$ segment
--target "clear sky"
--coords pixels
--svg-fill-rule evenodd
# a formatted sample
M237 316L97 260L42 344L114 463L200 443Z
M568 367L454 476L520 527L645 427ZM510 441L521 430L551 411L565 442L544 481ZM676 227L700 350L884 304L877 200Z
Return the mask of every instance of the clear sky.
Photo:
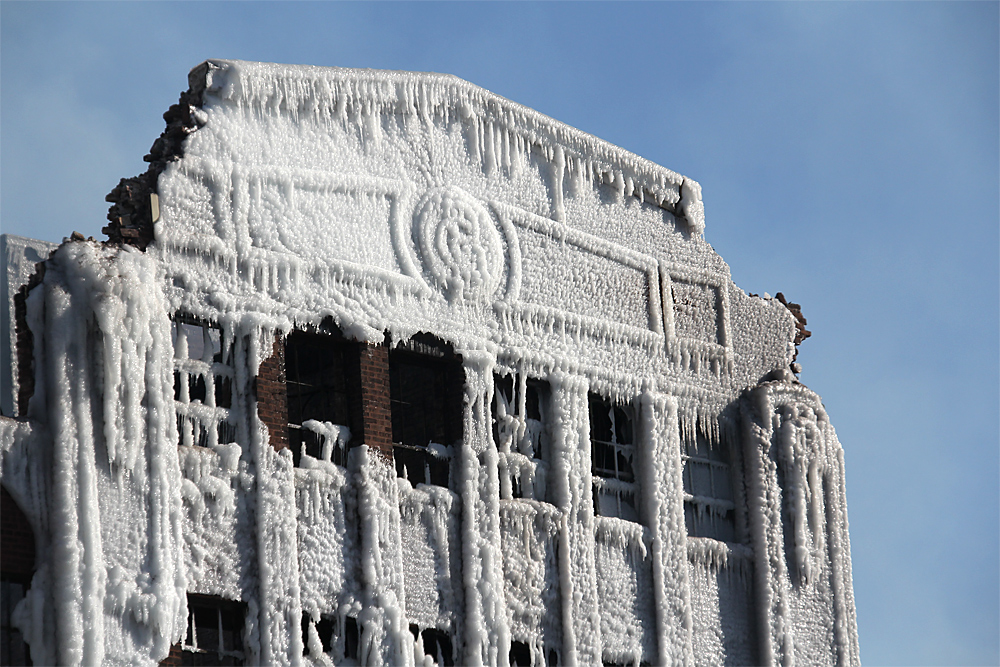
M749 292L781 292L801 305L814 335L801 346L802 380L822 395L845 449L849 511L862 658L868 664L998 664L1000 621L1000 448L998 444L1000 292L1000 180L998 3L671 3L439 4L1 3L0 12L0 230L56 242L74 230L100 238L107 206L103 198L120 179L146 170L142 158L163 128L162 114L186 86L187 70L208 57L451 73L623 147L702 183L706 210L706 238L730 264L735 282Z

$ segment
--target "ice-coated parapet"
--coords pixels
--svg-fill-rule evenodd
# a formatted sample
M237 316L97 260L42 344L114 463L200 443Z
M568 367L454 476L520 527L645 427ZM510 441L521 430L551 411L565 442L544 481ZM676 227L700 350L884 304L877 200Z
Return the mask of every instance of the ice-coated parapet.
M394 71L285 65L227 60L210 60L193 69L189 79L192 90L202 91L204 104L211 107L214 102L263 111L271 115L286 114L298 120L318 120L357 124L373 143L388 136L381 117L402 116L464 122L469 158L479 161L484 172L515 169L533 149L543 153L558 183L572 176L610 184L619 195L652 200L658 205L673 211L681 200L680 188L686 180L689 190L684 207L692 207L700 202L700 188L694 182L620 148L451 75ZM696 234L704 228L703 215L690 222ZM554 193L553 209L558 209L561 193Z
M188 99L199 98L198 129L188 134L178 158L168 163L156 182L161 212L151 250L167 265L174 307L229 327L251 315L260 326L284 331L331 317L349 336L374 342L431 330L463 349L479 349L485 340L521 354L546 355L548 369L614 368L630 380L629 394L649 384L665 389L674 379L700 387L694 401L706 412L706 391L719 406L774 370L789 366L795 321L780 304L748 296L731 283L728 266L701 237L705 217L698 183L455 77L446 75L281 65L211 60L192 70Z

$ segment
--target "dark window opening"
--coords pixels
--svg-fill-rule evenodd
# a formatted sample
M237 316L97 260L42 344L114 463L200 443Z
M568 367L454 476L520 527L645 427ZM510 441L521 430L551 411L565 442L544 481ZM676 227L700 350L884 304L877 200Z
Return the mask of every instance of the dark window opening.
M35 543L33 530L26 516L6 487L0 486L0 665L32 665L29 648L20 630L13 625L13 613L16 606L25 596L30 586L35 567Z
M427 483L447 486L450 466L447 448L462 440L462 407L464 376L461 360L449 346L426 334L419 334L389 352L389 372L392 436L397 474L415 483Z
M206 447L210 446L208 432L201 421L194 417L187 417L181 414L177 414L177 426L181 439L181 444L192 446Z
M420 641L425 655L429 656L440 667L453 667L455 663L451 639L448 634L436 628L427 628L421 631L418 625L410 623L409 628L415 642Z
M683 474L685 518L688 534L697 537L707 537L728 542L735 541L734 500L728 442L722 441L711 443L701 432L697 432L694 441L684 438L682 458L684 462Z
M228 421L221 421L218 426L218 444L228 444L236 441L236 434L237 432L236 425Z
M521 485L520 477L516 475L510 475L511 491L511 499L520 499L525 497L524 492Z
M187 632L182 645L182 665L201 666L235 666L244 664L243 641L243 628L246 611L243 603L205 596L188 594L188 623Z
M215 401L216 407L231 408L232 398L232 378L228 376L219 376L215 378L214 387Z
M614 403L597 394L589 393L590 434L592 451L592 471L594 486L594 506L596 515L616 517L639 523L637 507L637 486L633 469L635 449L632 406Z
M341 627L341 616L322 614L316 622L310 613L306 612L302 614L301 631L303 650L303 655L318 658L313 652L310 646L310 630L314 629L320 644L319 651L332 656L335 664L341 664L342 660L347 659L355 661L359 660L360 631L356 618L349 616L343 617L343 627Z
M360 629L355 617L348 616L345 618L344 641L344 657L355 660L359 660L360 634Z
M311 655L309 636L309 629L311 625L315 627L316 633L321 645L321 649L323 653L329 653L333 648L337 633L337 617L329 615L321 615L318 621L313 623L310 613L303 613L301 625L302 635L302 641L304 649L304 655Z
M531 647L528 643L517 641L512 641L509 653L509 664L513 667L530 667L533 665L532 660L532 652ZM547 649L543 646L538 647L539 652L537 665L540 667L559 667L559 652L554 648Z
M545 500L544 470L539 470L539 463L547 459L550 439L550 388L547 382L518 374L506 375L495 374L492 410L492 424L494 440L500 453L501 497L507 499L527 498L539 500Z
M512 640L509 655L509 662L511 666L522 667L532 667L531 651L529 645L525 643Z
M447 487L449 483L450 459L427 449L426 447L411 446L397 443L394 447L393 453L397 476L410 480L412 484L425 483Z
M14 609L19 602L24 598L29 584L28 577L15 577L4 573L0 578L0 665L20 666L31 665L30 650L20 630L14 627L12 617Z
M232 354L232 342L216 324L202 321L183 313L176 313L172 323L172 341L174 349L174 396L179 444L187 446L209 446L219 443L223 444L235 441L235 428L230 425L223 426L228 420L233 398L233 379L235 375ZM198 404L198 408L189 408L193 404Z
M352 362L357 353L356 345L345 340L335 332L330 333L294 331L285 340L285 361L288 420L288 437L295 465L299 465L303 455L330 461L339 465L345 465L350 431L357 428L352 417L352 395L357 396L359 380L355 381Z

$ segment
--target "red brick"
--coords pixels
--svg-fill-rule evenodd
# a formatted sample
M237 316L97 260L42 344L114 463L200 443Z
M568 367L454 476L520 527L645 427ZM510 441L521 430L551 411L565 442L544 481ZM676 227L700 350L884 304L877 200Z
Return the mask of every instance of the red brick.
M391 459L392 453L391 406L388 388L389 384L389 371L388 348L384 345L359 345L359 368L362 411L362 434L363 442L372 448L381 451Z
M158 664L162 667L181 667L182 663L182 655L181 646L179 643L171 646L170 651L167 657Z
M285 377L284 346L284 339L279 335L273 340L271 356L261 363L256 381L256 394L259 419L268 427L270 444L278 451L288 447L287 420L287 401Z

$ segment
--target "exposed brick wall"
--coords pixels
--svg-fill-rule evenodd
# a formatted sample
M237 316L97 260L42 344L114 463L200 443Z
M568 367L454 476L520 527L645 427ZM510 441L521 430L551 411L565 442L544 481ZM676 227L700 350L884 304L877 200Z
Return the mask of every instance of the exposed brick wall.
M273 341L272 354L260 366L258 375L255 381L258 415L262 422L268 427L270 442L273 448L279 451L288 447L288 436L287 397L284 355L284 339L279 334Z
M179 643L171 646L170 651L167 657L158 664L162 667L180 667L183 663L181 646Z
M788 302L782 292L777 292L775 298L788 309L796 320L796 333L794 341L796 347L807 338L813 334L806 329L807 321L801 311L801 306L796 303Z
M392 433L388 349L385 345L370 345L356 342L348 350L348 382L357 391L351 391L350 411L354 425L351 446L364 443L392 458ZM272 355L261 364L255 384L259 419L268 427L272 446L277 450L288 447L288 421L284 338L278 335L273 342Z
M362 427L362 437L365 444L384 453L391 458L392 452L392 430L389 373L388 347L384 345L360 345L359 350L359 363L362 411L363 416Z
M33 532L26 517L6 488L0 487L0 569L4 574L26 579L33 574L35 563L35 544Z
M345 343L345 378L348 389L349 424L352 434L347 447L352 448L365 442L364 437L364 409L362 392L358 389L362 386L362 380L360 359L368 346L364 343L350 341Z
M150 164L146 172L135 177L122 180L106 197L106 201L112 203L107 216L110 224L101 230L109 236L109 242L117 244L127 243L144 250L153 239L153 209L150 195L157 193L158 177L170 162L182 156L185 139L204 124L198 120L197 108L201 107L206 78L211 65L204 63L189 73L189 90L181 94L178 104L173 105L162 115L166 123L166 128L143 159Z

